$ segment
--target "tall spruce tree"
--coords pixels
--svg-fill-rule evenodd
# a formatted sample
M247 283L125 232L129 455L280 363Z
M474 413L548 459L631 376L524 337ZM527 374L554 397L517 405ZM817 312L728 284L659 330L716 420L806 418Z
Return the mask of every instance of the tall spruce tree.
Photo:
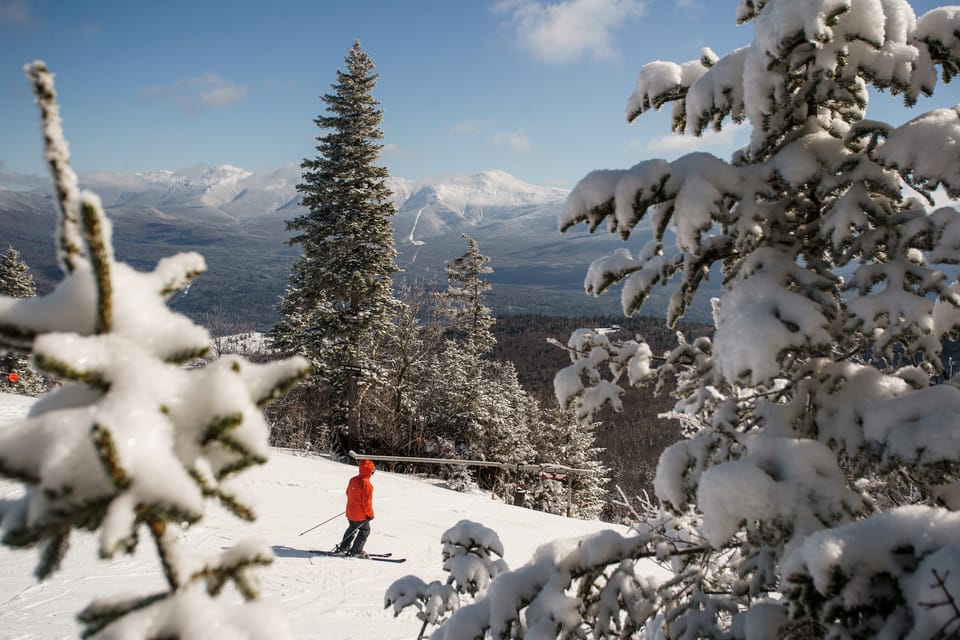
M40 395L45 389L44 377L32 366L29 358L21 353L0 350L0 391L24 395L35 396ZM28 266L21 260L19 252L9 244L6 251L0 258L0 295L12 298L27 298L36 296L36 286Z
M373 72L375 64L356 41L346 56L346 71L338 71L332 93L322 96L328 113L313 120L323 133L317 137L317 157L301 162L303 182L297 186L306 212L286 222L288 230L296 233L288 242L301 248L301 255L292 268L288 288L278 307L280 318L272 333L277 345L286 352L299 353L309 358L315 370L313 381L318 392L327 394L330 411L313 438L319 441L321 428L328 427L343 448L359 446L362 432L355 417L359 414L358 384L375 384L382 378L379 364L371 359L372 346L386 326L396 302L392 293L392 275L397 272L391 222L395 212L386 183L387 170L375 164L380 150L382 110L372 95L378 76Z

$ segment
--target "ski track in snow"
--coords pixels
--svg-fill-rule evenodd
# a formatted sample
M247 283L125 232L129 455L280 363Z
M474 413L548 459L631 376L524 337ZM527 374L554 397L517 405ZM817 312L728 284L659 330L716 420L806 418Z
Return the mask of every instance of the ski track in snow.
M411 573L427 581L447 579L442 567L440 535L463 518L480 522L497 531L505 546L505 559L512 569L523 565L541 543L590 533L612 526L602 522L573 520L503 504L486 494L461 494L440 487L440 482L378 470L373 479L376 517L366 549L408 558L402 565L344 558L312 556L308 550L333 548L347 523L342 516L302 536L297 534L344 510L346 481L357 472L354 466L277 450L266 464L238 476L241 497L254 506L259 518L253 524L241 521L211 502L203 519L182 536L188 547L201 553L215 554L247 537L261 538L273 547L276 558L272 565L259 572L261 598L285 610L296 638L335 640L408 640L417 636L421 624L410 607L397 618L383 606L385 589L394 581ZM15 550L0 546L0 639L45 640L78 637L80 628L74 616L97 597L154 593L166 589L150 535L141 530L140 542L133 556L120 555L108 560L99 560L95 535L75 532L61 570L39 585L33 576L38 550ZM33 400L0 393L0 428L25 414ZM0 479L0 496L10 499L23 492L19 483ZM221 597L240 603L240 594L227 590Z

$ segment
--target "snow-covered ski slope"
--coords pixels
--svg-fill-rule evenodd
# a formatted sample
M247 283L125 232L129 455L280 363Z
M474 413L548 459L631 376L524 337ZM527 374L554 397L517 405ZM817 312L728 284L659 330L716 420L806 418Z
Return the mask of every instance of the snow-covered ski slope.
M344 490L356 467L316 457L303 457L277 451L266 465L240 475L240 484L260 515L255 523L244 523L211 503L203 520L184 534L191 547L210 554L249 537L261 538L273 547L277 559L260 573L262 597L283 607L298 639L382 640L415 638L421 624L409 609L396 618L383 607L384 592L393 581L410 573L428 581L447 578L441 567L441 534L462 519L480 522L498 532L505 546L505 558L512 569L525 564L539 544L610 528L607 523L573 520L508 505L484 495L461 494L443 488L438 482L379 471L374 476L376 516L366 550L406 556L408 562L396 564L314 556L308 550L333 548L347 523L341 516L303 536L297 534L344 510ZM152 593L163 589L160 568L149 536L143 532L136 554L100 561L93 535L75 534L62 570L41 584L33 576L37 554L35 550L23 551L0 547L0 638L7 640L45 640L75 638L80 634L74 616L94 598L114 595ZM27 412L31 400L0 393L0 428ZM0 497L11 498L20 491L19 484L0 479Z

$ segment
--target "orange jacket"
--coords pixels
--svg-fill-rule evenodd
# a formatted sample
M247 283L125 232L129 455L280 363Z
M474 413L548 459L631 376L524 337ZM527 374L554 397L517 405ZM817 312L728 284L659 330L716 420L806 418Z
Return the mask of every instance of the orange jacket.
M370 479L374 471L374 463L369 460L360 460L359 465L359 474L350 479L346 491L347 500L346 509L346 517L352 521L361 521L374 518L374 512L372 503L373 493L373 486Z

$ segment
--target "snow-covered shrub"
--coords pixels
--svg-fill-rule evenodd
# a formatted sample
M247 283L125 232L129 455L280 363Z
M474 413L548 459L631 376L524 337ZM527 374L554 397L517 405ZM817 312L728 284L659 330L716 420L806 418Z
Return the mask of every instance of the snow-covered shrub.
M455 491L462 492L466 492L477 488L477 484L470 471L466 466L446 466L441 469L440 475L444 480L448 488Z
M35 403L25 419L0 431L0 474L24 483L24 496L0 500L2 543L14 547L41 546L37 577L47 578L59 567L74 529L98 532L101 557L133 552L144 530L152 537L167 584L166 592L97 600L79 614L87 638L274 638L290 636L285 618L256 601L256 585L250 570L273 560L266 543L246 540L212 558L199 557L178 543L178 531L202 519L206 499L216 499L241 519L255 518L232 478L248 467L267 461L267 427L260 409L306 373L307 363L299 357L257 366L238 356L225 357L203 368L185 369L182 364L208 352L209 333L167 307L164 300L205 270L201 255L183 254L161 260L152 272L138 272L113 258L110 225L95 194L78 190L62 131L51 75L39 61L27 67L42 114L47 159L53 175L61 210L57 239L58 257L65 276L49 296L21 299L0 297L0 345L31 350L37 365L67 382ZM231 583L248 603L230 606L215 599Z
M453 585L459 593L466 593L474 596L487 587L491 580L508 568L503 559L503 545L496 533L483 525L467 520L462 520L441 536L443 563L443 569L450 573L448 582Z
M661 601L655 580L644 575L635 558L652 555L649 535L623 536L611 530L584 537L550 543L539 548L530 562L520 568L499 574L473 602L460 608L431 635L432 640L449 640L467 638L524 638L528 640L574 637L635 637L655 608L653 603Z
M638 311L655 286L680 280L668 311L671 324L680 320L707 276L722 274L722 293L714 303L715 334L655 356L641 338L617 343L589 330L570 337L571 366L556 377L560 403L588 420L600 405L617 406L626 385L677 380L676 415L688 437L667 449L659 460L654 487L663 509L625 555L596 540L498 577L477 603L460 609L432 637L617 637L644 632L648 638L943 638L957 630L960 567L953 530L960 475L960 378L945 381L939 357L943 341L960 331L960 294L943 266L960 263L960 217L953 206L928 211L935 188L960 198L960 110L936 109L898 127L867 119L870 87L900 95L910 107L960 70L960 7L942 7L918 17L905 0L740 0L736 19L754 26L753 42L721 58L709 50L683 65L659 61L644 66L626 109L628 120L672 102L673 129L696 135L746 121L751 139L729 162L699 151L673 161L647 160L625 170L594 171L576 186L559 217L562 230L584 222L592 231L604 225L626 242L641 222L650 224L655 236L637 251L624 247L592 264L585 280L588 293L600 294L619 282L625 314ZM666 581L636 579L636 559L652 555L669 562L676 576ZM625 589L595 610L591 582L573 582L570 576L602 575Z
M446 583L435 581L428 584L418 577L410 575L392 583L385 594L385 607L393 606L395 615L410 605L418 609L417 616L424 621L421 637L428 624L439 624L461 605L460 594L474 598L485 591L494 578L509 569L503 558L503 546L496 532L478 523L462 520L442 534L443 570L449 573Z
M427 583L413 575L408 575L391 583L385 594L385 608L393 607L395 616L410 605L417 609L417 617L424 622L417 639L422 638L427 626L440 624L451 612L459 608L460 602L458 592L452 585L443 583L437 580Z

